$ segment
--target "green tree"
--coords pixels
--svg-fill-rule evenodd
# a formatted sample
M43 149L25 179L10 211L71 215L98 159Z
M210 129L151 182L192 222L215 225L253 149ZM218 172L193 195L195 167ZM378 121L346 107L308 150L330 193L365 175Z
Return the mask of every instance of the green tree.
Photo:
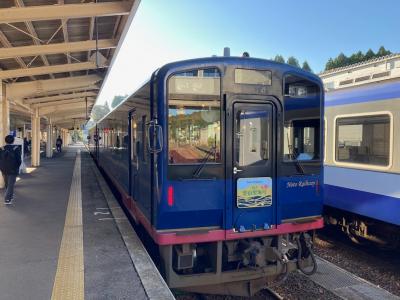
M110 110L107 104L103 104L105 105L95 105L92 110L91 115L92 119L96 122L100 120L106 115L108 114Z
M385 49L384 46L381 46L376 54L374 51L370 49L364 54L360 51L354 53L348 57L343 53L341 53L335 58L334 59L330 58L326 64L325 67L325 71L330 70L335 68L344 67L355 63L359 63L370 59L385 56L391 54L391 51Z
M285 63L285 60L283 56L278 54L278 55L275 56L274 61L281 63Z
M334 68L334 62L332 58L329 58L329 59L325 66L325 71L329 70Z
M302 67L303 70L310 72L312 72L312 70L307 61L304 61Z
M365 60L365 55L360 51L356 52L358 53L353 53L348 59L348 65L353 64L361 62Z
M386 50L384 46L381 46L378 51L376 55L378 57L385 56L391 54L391 52L392 51Z
M334 60L335 68L343 67L347 65L348 65L349 61L348 57L343 53L340 53L336 59Z
M376 55L373 50L369 49L366 53L364 57L365 57L366 61L367 60L374 58Z
M299 62L298 61L295 57L291 56L287 59L287 64L300 68Z

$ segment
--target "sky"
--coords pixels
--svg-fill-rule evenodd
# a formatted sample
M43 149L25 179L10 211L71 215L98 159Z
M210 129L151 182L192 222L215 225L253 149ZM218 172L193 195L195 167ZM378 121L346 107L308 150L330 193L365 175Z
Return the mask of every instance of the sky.
M290 56L295 56L301 64L307 60L313 71L318 73L323 70L328 59L335 57L341 52L349 55L360 50L365 52L370 48L376 52L381 45L390 51L400 53L400 15L400 0L382 0L378 1L362 0L196 0L142 0L130 27L100 92L97 103L101 104L111 99L116 95L129 95L150 78L152 72L166 63L184 59L222 55L224 47L230 47L232 56L240 56L245 50L253 57L270 59L279 53L286 59Z

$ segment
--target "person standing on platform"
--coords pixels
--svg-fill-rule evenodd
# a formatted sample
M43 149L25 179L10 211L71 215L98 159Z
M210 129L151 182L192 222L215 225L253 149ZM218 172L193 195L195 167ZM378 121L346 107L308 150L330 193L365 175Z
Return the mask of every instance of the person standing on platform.
M29 152L29 143L26 137L25 136L23 144L24 150L24 156L28 156Z
M5 194L4 201L7 205L12 203L14 194L14 187L21 163L21 151L20 147L16 145L12 145L14 142L14 137L11 135L7 135L5 138L6 145L0 150L0 169L2 173L4 179L5 185L5 190L6 188Z
M57 152L61 152L62 148L63 140L62 141L61 136L58 136L57 141L56 139L56 144Z

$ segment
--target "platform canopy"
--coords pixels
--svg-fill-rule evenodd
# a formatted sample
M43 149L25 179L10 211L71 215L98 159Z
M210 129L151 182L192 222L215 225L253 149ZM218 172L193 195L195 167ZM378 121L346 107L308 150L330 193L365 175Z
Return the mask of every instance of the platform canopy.
M124 33L137 10L140 0L0 0L0 78L3 83L2 96L6 95L9 102L11 112L26 115L36 114L51 121L54 125L66 128L78 126L86 122L113 57L117 52Z

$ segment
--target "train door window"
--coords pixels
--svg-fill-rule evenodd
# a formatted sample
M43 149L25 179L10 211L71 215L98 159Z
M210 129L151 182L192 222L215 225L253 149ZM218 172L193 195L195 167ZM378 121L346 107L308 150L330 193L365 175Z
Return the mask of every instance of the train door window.
M390 148L391 132L390 134L391 119L390 115L383 114L381 115L368 115L348 117L341 117L336 119L336 161L339 162L363 164L382 166L388 166L390 159Z
M220 73L218 69L214 68L187 71L175 74L169 78L168 85L168 155L170 164L197 164L206 161L206 163L219 163L221 160L221 112L220 89Z
M255 165L265 160L269 160L269 147L270 117L268 111L254 110L239 110L236 114L236 140L237 146L235 147L237 164L241 166Z

